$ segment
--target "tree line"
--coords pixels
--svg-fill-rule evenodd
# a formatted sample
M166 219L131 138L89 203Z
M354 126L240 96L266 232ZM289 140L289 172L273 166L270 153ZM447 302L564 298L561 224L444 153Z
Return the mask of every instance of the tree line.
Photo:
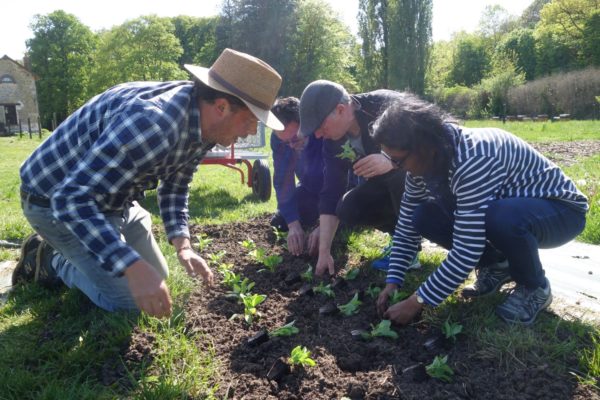
M299 95L307 84L316 79L328 79L339 82L353 92L384 88L412 91L466 116L484 116L505 112L509 89L548 75L600 65L600 14L597 0L535 0L520 17L510 16L501 6L487 7L482 17L479 30L474 34L458 33L449 41L433 43L431 35L432 0L360 0L357 18L358 36L354 35L324 0L223 0L218 15L204 18L185 16L172 17L142 16L109 29L93 32L73 15L60 10L44 15L35 15L31 25L34 36L27 41L27 64L38 77L38 96L43 125L50 127L54 117L59 123L91 97L118 83L127 81L189 79L181 65L188 63L210 66L225 47L250 53L270 63L284 78L280 96ZM457 98L466 98L467 108L457 109Z

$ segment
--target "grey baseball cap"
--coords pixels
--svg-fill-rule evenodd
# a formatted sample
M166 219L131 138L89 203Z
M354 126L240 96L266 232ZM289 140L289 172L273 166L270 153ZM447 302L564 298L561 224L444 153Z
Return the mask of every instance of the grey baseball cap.
M300 132L302 136L309 136L315 132L321 125L327 116L334 110L335 106L339 103L346 91L342 85L328 80L318 80L310 83L304 90L301 96L300 103Z

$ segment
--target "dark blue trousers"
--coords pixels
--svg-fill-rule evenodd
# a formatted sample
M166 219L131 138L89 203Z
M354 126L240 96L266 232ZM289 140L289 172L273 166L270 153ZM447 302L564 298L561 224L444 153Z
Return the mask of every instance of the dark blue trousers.
M533 289L543 285L545 281L545 276L538 253L538 248L552 248L565 244L582 232L585 226L585 212L574 208L563 201L533 198L510 198L492 201L486 211L485 223L487 246L477 267L483 267L504 258L508 260L512 278L518 283ZM454 219L454 210L439 203L428 202L417 207L413 216L414 227L423 237L447 249L451 249Z

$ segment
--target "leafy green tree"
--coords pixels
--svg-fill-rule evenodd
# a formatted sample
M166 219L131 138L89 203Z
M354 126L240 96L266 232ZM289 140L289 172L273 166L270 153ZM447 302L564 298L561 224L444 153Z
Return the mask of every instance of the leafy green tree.
M490 66L490 58L486 51L485 45L483 40L480 36L473 34L462 34L457 37L456 47L454 51L452 64L450 74L450 78L453 83L470 87L480 82L489 70Z
M496 48L496 55L500 57L506 57L521 71L525 74L525 78L529 81L535 78L536 63L535 40L533 30L520 28L512 31L503 38Z
M541 9L552 0L534 0L522 13L518 21L518 26L522 28L530 29L534 29L536 25L539 21L541 17L540 18Z
M432 0L397 0L391 3L388 22L389 26L388 75L389 87L393 89L408 90L420 94L424 94L425 84L425 74L428 61L431 38L432 4Z
M178 62L180 66L187 64L196 64L204 66L212 65L218 57L222 50L217 48L216 37L216 28L219 21L219 17L206 17L206 18L186 16L182 15L171 19L175 29L174 34L178 38L183 50L183 52Z
M80 22L76 17L61 10L57 10L47 15L36 15L31 25L34 38L27 40L28 53L32 70L39 78L36 82L42 125L47 127L51 126L54 114L58 124L84 103L89 95L86 91L91 65L91 56L96 43L96 38L89 28Z
M372 90L387 87L388 57L387 51L388 35L387 13L388 5L388 0L359 0L358 13L358 27L359 35L362 41L358 77L362 90Z
M99 46L95 56L95 68L92 77L92 87L96 92L100 92L116 84L129 81L162 81L176 79L186 79L187 75L178 65L178 61L183 53L183 50L178 39L175 35L175 29L171 21L167 18L161 18L154 16L143 16L101 33Z
M600 66L600 11L596 11L587 21L583 33L583 42L584 44L583 51L586 64Z

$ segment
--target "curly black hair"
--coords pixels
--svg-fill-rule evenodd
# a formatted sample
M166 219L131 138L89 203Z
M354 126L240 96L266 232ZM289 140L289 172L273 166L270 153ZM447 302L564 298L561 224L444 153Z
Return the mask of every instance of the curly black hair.
M300 102L298 98L294 97L288 97L284 98L278 98L273 106L270 111L277 117L284 126L292 122L300 123L299 110L299 106Z

